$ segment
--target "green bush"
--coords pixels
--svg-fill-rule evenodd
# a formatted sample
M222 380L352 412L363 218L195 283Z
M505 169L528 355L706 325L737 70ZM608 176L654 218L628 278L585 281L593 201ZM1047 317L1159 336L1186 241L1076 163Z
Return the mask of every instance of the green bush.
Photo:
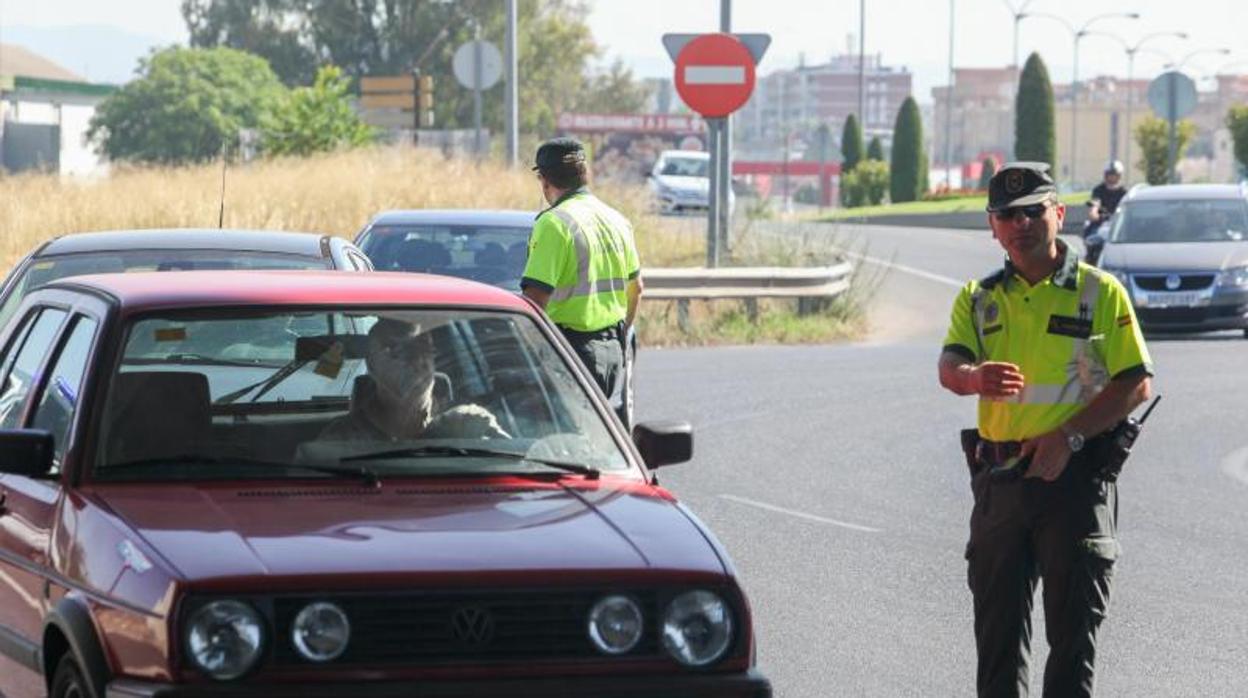
M877 161L883 162L885 159L882 143L877 135L871 139L867 149L867 159Z
M293 89L262 119L262 140L265 153L273 155L306 155L316 152L331 151L341 147L356 147L373 143L377 132L359 119L349 102L350 81L337 66L322 66L318 71L313 86Z
M1056 174L1056 141L1053 93L1046 66L1038 53L1032 53L1027 60L1020 78L1015 108L1015 156L1016 160L1049 163L1052 172Z
M1136 127L1134 135L1140 148L1141 159L1137 164L1145 173L1147 183L1155 185L1167 183L1169 178L1169 122L1154 116L1146 116ZM1176 161L1181 159L1195 132L1195 125L1190 120L1181 120L1176 126Z
M889 194L892 202L899 203L917 200L926 190L926 158L923 148L922 125L918 107L913 97L907 97L899 110L895 123L891 163L889 168L890 176Z
M1226 123L1231 132L1234 145L1233 149L1235 157L1239 165L1241 178L1248 178L1248 105L1238 105L1230 109L1226 118Z
M842 164L842 172L852 171L862 159L863 151L863 135L855 115L850 114L844 123L841 140Z
M980 178L979 179L978 189L982 191L988 190L992 178L995 174L997 170L997 165L994 158L988 157L982 161Z
M101 102L90 122L88 138L97 141L101 152L112 159L168 164L181 164L207 160L219 156L225 147L234 145L241 129L258 127L263 117L287 92L264 58L230 48L190 49L175 46L154 52L140 61L138 76Z

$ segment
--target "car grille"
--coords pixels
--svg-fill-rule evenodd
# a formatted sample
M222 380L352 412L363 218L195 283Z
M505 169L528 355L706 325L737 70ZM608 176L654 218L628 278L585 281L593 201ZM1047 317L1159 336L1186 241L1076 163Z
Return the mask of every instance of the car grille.
M435 593L382 595L335 595L314 598L279 598L274 607L278 640L274 647L274 662L287 665L305 663L290 642L292 621L305 604L315 600L329 600L341 606L351 622L351 641L344 655L331 664L427 664L462 661L557 660L604 657L592 644L587 633L587 619L591 606L607 592L574 590L557 592ZM656 591L625 592L639 602L647 623L640 643L624 657L654 657L660 653L658 626L660 600Z
M1137 308L1136 312L1139 320L1143 326L1186 325L1193 325L1209 321L1225 320L1243 316L1247 309L1243 306L1226 305L1222 306L1156 308Z
M1202 274L1185 274L1179 275L1180 281L1179 287L1175 289L1168 288L1166 284L1167 274L1156 275L1134 274L1135 285L1142 290L1163 292L1168 291L1178 291L1201 290L1206 289L1213 285L1216 275L1209 273Z

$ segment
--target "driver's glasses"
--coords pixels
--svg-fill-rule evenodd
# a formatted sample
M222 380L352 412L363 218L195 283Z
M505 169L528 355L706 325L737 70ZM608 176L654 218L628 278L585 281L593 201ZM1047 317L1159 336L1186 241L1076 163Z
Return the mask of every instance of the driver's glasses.
M1020 212L1029 219L1037 219L1044 216L1049 207L1047 203L1038 203L1032 205L1006 208L993 212L997 220L1004 221L1009 221L1015 219Z

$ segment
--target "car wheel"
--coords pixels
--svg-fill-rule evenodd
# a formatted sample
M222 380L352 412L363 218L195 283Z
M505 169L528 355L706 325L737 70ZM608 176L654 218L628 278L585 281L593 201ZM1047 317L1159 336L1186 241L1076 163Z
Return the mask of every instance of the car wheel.
M67 654L59 661L52 683L48 698L87 698L90 694L87 685L77 664L72 655Z

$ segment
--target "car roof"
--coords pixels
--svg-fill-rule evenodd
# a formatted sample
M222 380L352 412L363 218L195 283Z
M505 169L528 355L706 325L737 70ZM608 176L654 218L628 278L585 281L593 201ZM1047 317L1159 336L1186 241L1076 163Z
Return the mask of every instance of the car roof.
M698 159L709 159L710 155L706 151L688 150L666 150L661 153L660 157L686 157Z
M371 225L395 225L414 224L437 225L462 225L516 227L531 228L538 212L510 209L491 210L481 209L397 209L384 211L374 216Z
M323 258L322 240L329 237L325 234L255 230L194 228L164 228L160 229L122 230L76 233L56 238L40 250L37 256L110 251L141 250L180 250L203 249L244 250Z
M76 276L49 283L45 288L88 289L114 298L124 315L147 311L235 306L375 306L400 305L489 307L530 312L529 305L516 294L488 285L451 277L403 272L378 272L349 273L328 271L196 271L119 273Z
M1176 200L1241 199L1246 198L1245 191L1240 185L1228 184L1177 184L1171 185L1144 186L1132 191L1128 200L1133 201L1160 200Z

